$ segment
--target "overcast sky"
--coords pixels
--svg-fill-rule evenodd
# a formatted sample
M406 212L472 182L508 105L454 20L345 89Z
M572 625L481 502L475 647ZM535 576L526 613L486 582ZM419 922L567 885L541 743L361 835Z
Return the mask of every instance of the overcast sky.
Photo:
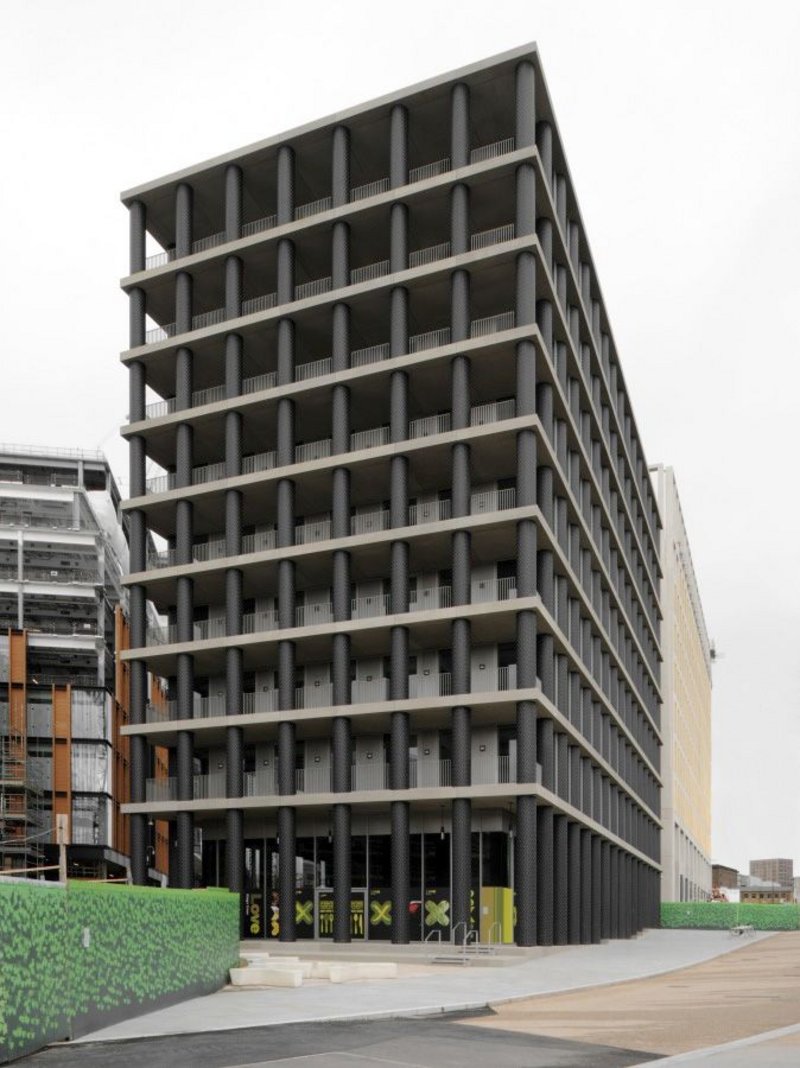
M127 382L117 356L127 343L127 309L117 281L127 270L127 218L118 196L124 188L532 39L538 42L647 457L675 468L710 633L721 656L714 670L714 858L743 868L754 856L800 856L800 700L797 435L800 272L800 4L789 2L634 2L507 0L276 3L265 0L35 0L4 0L0 38L0 206L3 222L0 288L7 315L2 340L2 441L104 448L127 490L127 454L117 432L127 410Z

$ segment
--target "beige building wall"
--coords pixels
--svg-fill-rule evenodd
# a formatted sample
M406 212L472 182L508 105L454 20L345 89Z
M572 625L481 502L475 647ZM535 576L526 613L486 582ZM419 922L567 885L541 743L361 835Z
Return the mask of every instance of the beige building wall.
M663 575L661 584L662 628L662 733L663 737L662 766L663 787L662 798L662 900L703 900L711 893L711 710L712 706L711 651L673 469L659 465L650 469L663 524L661 548Z

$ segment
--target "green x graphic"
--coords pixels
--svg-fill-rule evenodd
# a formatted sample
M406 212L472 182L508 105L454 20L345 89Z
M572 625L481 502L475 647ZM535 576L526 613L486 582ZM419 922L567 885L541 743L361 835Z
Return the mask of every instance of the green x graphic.
M382 924L387 926L391 926L391 913L392 905L391 901L382 902L376 901L372 901L371 906L370 925L377 925Z
M296 922L310 925L313 924L313 902L309 901L304 902L296 901Z
M425 926L432 926L436 925L445 926L449 925L449 901L444 901L438 902L431 900L426 900L425 905L426 912L425 921Z

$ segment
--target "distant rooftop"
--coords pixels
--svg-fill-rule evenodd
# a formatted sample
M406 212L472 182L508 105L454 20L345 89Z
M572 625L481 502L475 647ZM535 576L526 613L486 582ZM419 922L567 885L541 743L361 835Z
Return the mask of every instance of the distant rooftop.
M86 450L60 447L27 445L6 443L0 443L0 456L9 455L34 459L42 458L47 459L80 460L102 463L108 465L105 455L99 450Z

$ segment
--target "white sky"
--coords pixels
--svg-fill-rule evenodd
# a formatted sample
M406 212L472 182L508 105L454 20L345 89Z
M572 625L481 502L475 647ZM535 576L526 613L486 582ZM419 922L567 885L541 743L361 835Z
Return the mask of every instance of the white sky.
M69 0L4 0L0 44L0 202L3 218L0 285L4 306L1 440L106 449L126 488L127 455L117 431L127 412L127 381L117 357L127 342L127 307L116 283L127 267L127 217L117 198L124 188L496 52L536 39L540 49L648 460L675 467L708 625L722 657L714 670L714 858L744 868L751 856L800 856L797 779L800 744L798 574L800 531L795 443L798 390L800 199L800 4L789 2L510 0L273 3L266 0Z

